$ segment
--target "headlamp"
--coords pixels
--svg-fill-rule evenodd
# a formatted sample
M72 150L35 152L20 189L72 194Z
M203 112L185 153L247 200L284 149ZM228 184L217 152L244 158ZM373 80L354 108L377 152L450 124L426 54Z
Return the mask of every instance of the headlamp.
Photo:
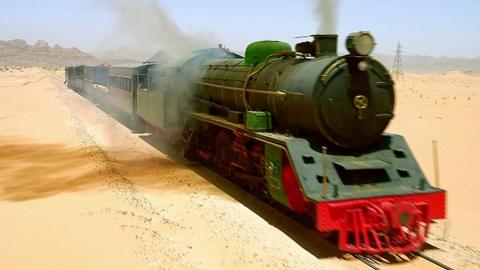
M363 56L367 56L372 52L375 45L375 42L373 36L368 32L356 32L351 34L347 37L346 44L347 49L352 55Z

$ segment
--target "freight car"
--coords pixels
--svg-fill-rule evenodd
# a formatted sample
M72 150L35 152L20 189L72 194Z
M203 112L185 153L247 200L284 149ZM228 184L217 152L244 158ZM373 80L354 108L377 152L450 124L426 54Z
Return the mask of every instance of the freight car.
M246 47L245 58L221 48L202 50L158 66L150 66L147 78L138 86L136 98L125 98L128 103L133 102L131 113L174 138L180 138L186 158L198 161L212 168L220 174L295 212L313 218L318 232L337 232L339 249L350 252L375 254L387 252L402 253L417 251L423 246L430 225L434 219L445 218L445 191L430 185L403 137L383 132L394 115L394 84L387 69L370 55L374 46L373 37L367 32L358 32L348 36L346 43L348 54L339 56L337 52L337 35L313 35L313 41L298 43L293 51L287 43L276 41L255 42ZM112 87L109 76L108 89Z

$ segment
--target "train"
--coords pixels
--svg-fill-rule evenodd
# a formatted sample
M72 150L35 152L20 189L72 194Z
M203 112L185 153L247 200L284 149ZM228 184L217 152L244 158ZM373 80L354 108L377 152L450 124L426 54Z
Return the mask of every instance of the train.
M349 34L345 41L347 53L342 55L337 52L338 35L312 35L310 40L298 43L293 49L287 42L269 40L257 41L248 45L243 56L222 47L203 49L165 62L65 67L65 81L70 88L110 104L159 132L161 138L183 151L185 158L201 163L225 178L293 214L308 217L320 235L334 234L339 249L346 252L372 254L417 252L425 245L431 223L446 217L446 192L430 184L402 135L386 133L385 129L394 117L395 97L394 83L388 70L371 55L376 42L369 32L362 31Z

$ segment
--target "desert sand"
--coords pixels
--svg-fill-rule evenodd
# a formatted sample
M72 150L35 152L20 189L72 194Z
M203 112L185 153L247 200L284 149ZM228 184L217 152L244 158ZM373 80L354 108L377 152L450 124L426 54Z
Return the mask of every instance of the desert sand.
M397 104L396 117L388 129L388 132L403 134L406 138L416 157L430 182L434 184L432 140L436 140L438 144L439 172L440 187L448 190L448 207L447 212L448 220L447 238L458 243L480 249L480 235L477 230L480 226L480 210L475 206L478 202L479 178L476 170L480 165L480 74L466 74L458 72L451 72L446 74L432 75L406 75L405 79L397 81Z
M331 244L289 218L197 164L190 163L167 151L147 134L134 133L86 99L63 86L63 71L37 68L0 70L0 218L0 269L369 269L354 259L345 259ZM407 75L404 81L399 81L396 117L388 130L405 136L430 180L433 181L431 140L436 139L439 144L441 187L449 191L448 222L439 223L434 227L431 243L445 250L430 249L425 252L459 269L479 269L480 255L480 241L477 229L480 225L480 219L475 196L480 185L476 180L475 169L480 163L480 76L452 73L443 75ZM411 262L397 264L387 267L394 269L438 269L416 258Z
M0 72L0 135L0 269L269 269L328 269L341 267L341 261L330 244L325 248L305 229L299 242L309 245L312 252L308 252L281 230L295 231L295 223L249 195L196 164L179 164L141 139L142 134L134 134L88 101L63 85L63 72L33 68ZM259 212L248 209L244 204ZM231 196L241 198L241 202ZM324 258L319 260L315 254Z

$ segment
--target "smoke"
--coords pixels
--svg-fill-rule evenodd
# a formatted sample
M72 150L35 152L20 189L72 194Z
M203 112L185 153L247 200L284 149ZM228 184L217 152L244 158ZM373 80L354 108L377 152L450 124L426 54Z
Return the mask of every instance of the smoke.
M313 0L315 5L315 14L319 20L318 33L321 34L333 34L337 32L337 18L338 4L339 0Z
M116 15L118 19L118 23L115 30L105 41L103 45L112 46L112 43L126 42L136 50L140 50L154 52L161 50L167 51L170 55L178 55L193 50L212 46L211 42L208 42L213 38L207 34L196 34L195 36L187 34L181 30L168 11L155 0L138 0L134 1L128 0L95 0L101 5L105 6Z

